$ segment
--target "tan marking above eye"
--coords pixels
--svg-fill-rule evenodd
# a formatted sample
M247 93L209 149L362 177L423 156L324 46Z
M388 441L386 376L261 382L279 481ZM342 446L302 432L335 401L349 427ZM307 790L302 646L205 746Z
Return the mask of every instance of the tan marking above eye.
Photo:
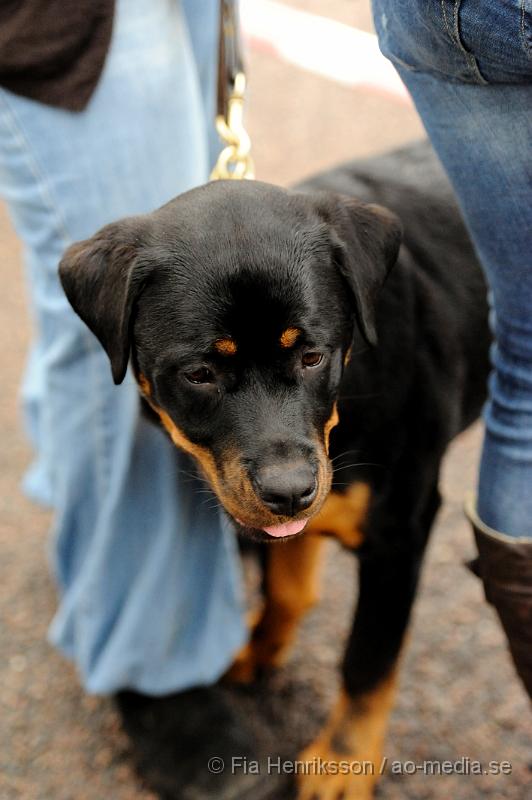
M279 340L281 347L285 348L289 348L293 346L297 340L301 332L298 328L290 327L285 329L281 335Z
M232 339L227 337L219 339L214 342L214 346L218 353L222 355L232 355L236 354L237 350L237 346L236 342Z

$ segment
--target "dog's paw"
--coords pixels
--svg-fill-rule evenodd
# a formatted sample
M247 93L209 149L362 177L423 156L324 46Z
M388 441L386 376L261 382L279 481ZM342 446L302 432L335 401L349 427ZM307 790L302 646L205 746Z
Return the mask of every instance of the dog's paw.
M365 780L360 776L337 774L335 775L326 775L300 776L297 800L372 800L374 795L372 786L368 788L360 784Z
M305 765L305 770L298 775L298 785L297 800L372 800L378 776L375 773L379 765L362 764L351 754L340 754L324 744L318 739L303 751L298 757Z
M392 702L395 684L395 671L371 690L355 697L349 696L345 691L341 692L326 725L319 735L300 755L303 767L298 773L298 800L371 800L377 783L383 771L384 765L382 750L387 721Z

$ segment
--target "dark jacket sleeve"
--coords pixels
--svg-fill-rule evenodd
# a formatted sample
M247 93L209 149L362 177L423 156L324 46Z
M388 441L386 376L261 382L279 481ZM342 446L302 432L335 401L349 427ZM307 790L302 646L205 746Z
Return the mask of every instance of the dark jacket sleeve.
M87 104L99 80L110 44L114 12L114 0L0 0L0 85L17 94L51 105L74 111L82 110Z

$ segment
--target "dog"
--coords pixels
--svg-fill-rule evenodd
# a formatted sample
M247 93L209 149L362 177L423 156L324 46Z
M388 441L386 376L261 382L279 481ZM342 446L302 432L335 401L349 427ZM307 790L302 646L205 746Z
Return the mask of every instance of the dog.
M192 456L240 533L261 542L283 541L268 548L265 609L232 669L233 678L245 680L282 662L301 616L316 601L316 579L324 533L337 538L359 558L359 599L342 666L343 688L326 726L300 757L380 763L382 743L393 700L399 658L414 598L426 542L440 503L438 484L441 460L450 441L478 417L486 395L490 339L485 282L453 195L429 145L424 142L378 158L348 163L288 190L256 181L220 181L191 190L152 213L112 223L86 241L71 246L60 263L60 277L69 302L107 350L115 383L121 383L130 362L145 404L176 445ZM377 775L300 775L299 799L371 798Z

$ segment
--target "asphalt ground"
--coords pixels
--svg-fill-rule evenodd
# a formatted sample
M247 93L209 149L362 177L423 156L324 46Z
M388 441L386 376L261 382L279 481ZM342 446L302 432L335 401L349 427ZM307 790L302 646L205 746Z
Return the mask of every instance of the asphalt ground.
M46 643L45 634L57 600L47 567L46 546L50 514L32 505L20 492L20 480L31 456L20 425L17 395L31 330L21 263L21 249L4 210L0 207L0 255L4 290L0 299L0 429L2 433L0 452L0 800L146 800L151 797L134 776L125 740L110 699L84 696L72 667ZM511 774L450 775L402 774L387 769L377 795L390 800L477 800L484 797L520 800L531 796L532 729L529 704L515 676L494 613L484 602L481 586L462 565L473 553L472 537L461 511L464 490L473 486L481 432L479 424L453 444L445 464L443 483L444 505L431 541L402 670L398 699L384 750L391 763L422 765L424 760L450 761L479 761L485 770L491 761L510 761ZM349 89L289 66L262 49L249 51L250 93L248 119L259 178L285 185L345 159L378 153L422 136L422 129L413 109L400 100L375 91ZM289 663L265 684L234 694L256 726L268 729L285 750L295 752L315 735L339 689L336 667L349 626L356 585L353 559L330 542L320 605L306 617ZM367 2L300 0L289 5L331 16L367 30L371 26Z

